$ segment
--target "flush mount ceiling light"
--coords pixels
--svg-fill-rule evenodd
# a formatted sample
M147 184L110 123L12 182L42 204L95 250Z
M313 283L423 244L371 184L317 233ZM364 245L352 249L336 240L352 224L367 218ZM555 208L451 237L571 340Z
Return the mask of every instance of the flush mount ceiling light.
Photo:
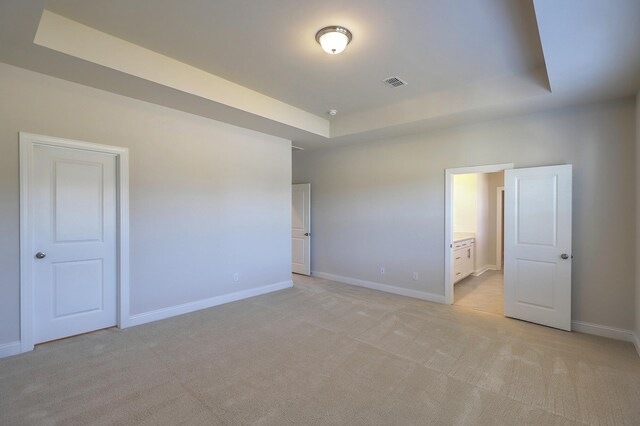
M332 55L338 54L342 52L350 42L352 39L352 34L348 29L338 26L328 26L318 31L316 35L316 41L320 44L324 51Z

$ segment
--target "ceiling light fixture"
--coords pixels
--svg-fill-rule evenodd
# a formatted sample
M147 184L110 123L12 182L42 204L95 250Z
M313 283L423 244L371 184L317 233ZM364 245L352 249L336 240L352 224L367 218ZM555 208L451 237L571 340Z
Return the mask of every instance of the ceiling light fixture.
M332 55L338 54L345 50L346 47L352 39L352 34L348 29L338 26L328 26L318 31L316 35L316 41L320 44L324 51Z

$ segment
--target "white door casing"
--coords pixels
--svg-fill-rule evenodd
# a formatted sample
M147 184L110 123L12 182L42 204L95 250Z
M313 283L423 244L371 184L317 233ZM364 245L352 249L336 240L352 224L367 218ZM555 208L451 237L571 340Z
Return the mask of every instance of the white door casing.
M310 261L310 241L311 237L310 230L310 184L294 184L292 187L292 272L309 276L311 272Z
M503 198L504 186L501 186L496 189L496 245L495 264L498 270L503 270L502 255L503 249L502 245L503 235L502 236L503 220L502 216L503 206Z
M503 164L499 164L445 169L445 223L444 256L445 263L444 274L444 304L453 304L454 300L454 280L452 276L453 264L452 250L453 246L453 208L454 176L458 174L481 173L494 173L514 168L514 163L507 163Z
M504 242L505 246L504 285L505 300L504 305L505 315L511 317L570 331L571 327L571 262L572 214L572 165L567 165L505 170L505 207Z
M21 254L20 300L21 304L21 352L32 350L34 344L116 325L128 327L129 307L128 186L128 149L24 133L20 133L21 195Z

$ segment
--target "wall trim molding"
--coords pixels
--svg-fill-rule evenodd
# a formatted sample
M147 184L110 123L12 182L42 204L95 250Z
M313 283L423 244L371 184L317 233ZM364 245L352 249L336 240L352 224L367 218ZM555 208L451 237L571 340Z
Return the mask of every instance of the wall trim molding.
M496 265L495 265L488 264L476 270L471 274L476 277L481 275L484 273L489 270L500 270L500 268Z
M637 336L633 331L614 327L580 321L572 321L572 331L574 331L622 341L633 343L640 356L640 343Z
M445 300L444 296L418 290L410 289L369 281L348 277L317 271L312 271L312 275L317 277L355 286L367 288L380 291L423 300L443 304Z
M292 279L272 284L231 293L169 307L159 309L130 316L127 326L134 326L156 321L188 313L224 304L249 298L293 287Z
M0 358L3 358L19 354L21 353L21 343L22 342L18 341L11 342L5 343L0 344Z

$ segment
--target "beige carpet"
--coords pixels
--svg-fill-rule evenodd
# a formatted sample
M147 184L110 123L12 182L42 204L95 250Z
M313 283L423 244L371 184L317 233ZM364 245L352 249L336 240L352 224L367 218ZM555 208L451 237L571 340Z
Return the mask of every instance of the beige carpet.
M478 277L470 276L456 283L454 287L454 304L456 305L470 308L499 315L504 315L504 277L502 271L487 271Z
M102 331L45 345L28 354L0 360L0 425L172 424L347 425L638 425L640 417L640 359L630 344L575 333L568 333L462 308L440 305L325 281L296 277L295 288L129 329Z

